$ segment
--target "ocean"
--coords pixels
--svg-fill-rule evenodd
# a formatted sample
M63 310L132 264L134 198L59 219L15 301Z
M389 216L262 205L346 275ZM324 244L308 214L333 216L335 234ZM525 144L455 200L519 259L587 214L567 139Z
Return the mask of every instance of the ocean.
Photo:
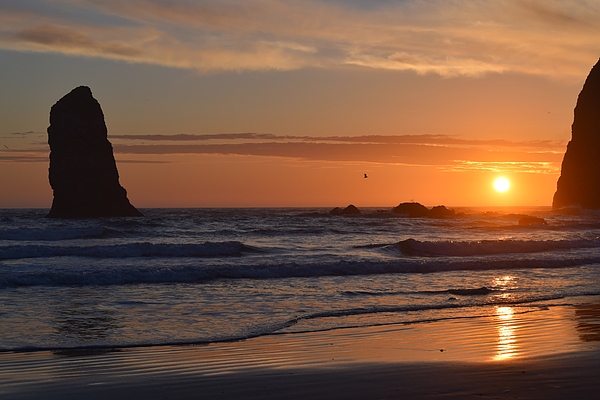
M382 208L361 209L362 215L331 216L325 208L285 208L277 209L143 209L145 217L77 220L46 219L44 209L0 209L0 351L18 351L121 348L143 346L203 344L287 333L324 331L344 328L427 323L433 321L492 316L509 307L512 313L526 313L563 305L595 303L600 292L600 214L589 211L570 216L552 212L549 208L510 209L460 209L457 217L440 219L402 217ZM544 218L548 224L518 225L523 214Z

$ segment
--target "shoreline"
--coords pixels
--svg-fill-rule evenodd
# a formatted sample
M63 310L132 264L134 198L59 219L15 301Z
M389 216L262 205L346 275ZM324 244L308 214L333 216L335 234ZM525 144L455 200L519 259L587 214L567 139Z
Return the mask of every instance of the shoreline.
M455 330L454 326L465 325L469 331L473 321L482 321L481 327L499 326L504 329L504 334L516 324L520 325L521 335L528 329L537 328L537 319L525 314L549 312L554 320L558 317L568 319L575 319L567 310L585 308L600 309L600 295L572 296L570 302L564 303L565 298L541 300L530 301L489 304L474 308L488 310L495 309L495 314L489 311L480 314L468 312L462 315L431 316L415 320L383 322L361 325L346 325L313 329L306 327L299 329L296 324L275 331L240 337L235 337L211 340L159 342L155 343L108 344L46 347L27 346L19 348L0 348L0 357L4 354L52 354L56 355L101 354L124 351L153 349L216 346L273 338L280 336L289 337L315 336L324 335L344 337L344 332L362 332L357 336L364 336L377 335L381 332L392 331L420 330L423 326L431 324L435 327L442 326L446 328L434 328L435 331L447 329L451 331ZM552 354L556 351L538 347L537 351L528 356ZM480 351L472 357L462 357L457 361L482 361ZM430 311L427 309L414 309L416 313ZM457 310L469 310L469 306L455 308ZM487 331L486 341L493 343ZM351 314L344 318L353 318L357 315ZM413 310L404 312L412 314ZM434 307L433 311L440 311ZM479 328L479 335L483 334ZM306 320L300 317L301 322ZM549 336L545 330L544 335ZM464 346L465 342L458 345ZM519 354L522 358L525 354Z
M3 399L9 400L38 398L53 399L194 399L296 399L319 398L325 399L422 398L462 399L466 398L571 399L590 399L597 395L600 385L597 379L597 372L600 367L600 350L518 360L510 363L442 362L420 362L389 364L370 363L324 368L279 369L266 367L231 373L199 374L184 370L142 375L108 374L97 368L95 374L73 373L70 377L57 380L42 377L37 381L18 388L0 385L0 393Z
M0 396L4 399L22 399L43 397L49 399L122 399L202 398L219 399L290 398L364 399L373 398L463 398L468 396L512 398L588 398L600 389L596 374L600 369L599 304L557 307L518 315L505 310L494 317L439 321L412 325L345 329L322 332L271 335L234 342L223 342L204 345L133 348L98 351L93 350L18 352L0 354Z

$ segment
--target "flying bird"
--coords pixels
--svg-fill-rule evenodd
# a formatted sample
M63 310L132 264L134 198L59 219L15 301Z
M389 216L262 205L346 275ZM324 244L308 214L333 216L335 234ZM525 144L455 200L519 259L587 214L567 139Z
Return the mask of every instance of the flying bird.
M368 178L368 176L365 172L364 174L364 178Z

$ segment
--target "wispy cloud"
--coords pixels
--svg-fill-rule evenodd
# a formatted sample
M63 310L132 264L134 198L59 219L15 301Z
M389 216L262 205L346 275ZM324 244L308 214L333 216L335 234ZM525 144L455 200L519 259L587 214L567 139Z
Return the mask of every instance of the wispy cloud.
M32 162L42 162L49 163L48 155L44 156L39 154L29 155L25 155L18 153L8 153L0 151L0 163L5 162L25 163Z
M560 165L555 161L527 162L519 161L505 162L488 162L459 160L454 160L454 164L440 168L443 170L454 172L473 171L488 171L498 173L515 173L552 174L556 174L560 173Z
M69 53L105 56L127 57L134 58L143 55L143 51L137 48L117 42L104 42L92 39L90 36L73 29L54 25L44 25L20 31L15 34L15 39L22 41L41 48L51 48Z
M42 0L35 2L9 0L0 4L0 48L22 51L56 52L73 55L99 57L207 71L232 70L288 70L308 67L337 68L344 66L394 70L408 70L423 74L432 73L444 76L476 76L488 73L515 72L556 76L583 76L600 51L597 39L600 33L600 3L593 0L506 0L490 1L444 0L385 2L360 1L344 2L309 0L108 0L100 2L88 0Z
M231 133L223 134L131 135L109 135L120 163L159 163L170 162L178 155L232 155L274 157L310 161L370 163L434 167L444 171L485 171L553 174L559 172L565 143L550 141L470 140L444 135L416 135L320 136L302 136L253 133ZM38 136L42 133L31 132L27 134L15 133L3 134L0 138L18 138L10 148L0 149L0 162L48 162L48 146L27 142L24 138Z
M541 173L558 173L563 153L555 151L554 145L549 149L541 147L535 149L517 148L516 143L503 149L496 147L492 150L484 141L469 145L465 143L460 144L446 145L431 143L396 143L392 141L384 142L345 142L341 141L331 142L312 137L313 141L281 141L203 144L114 144L116 153L154 156L158 155L187 154L237 155L290 158L303 160L335 162L355 162L436 167L442 170L457 172L471 170L480 171L484 170L510 172Z
M221 134L182 134L166 135L162 134L126 135L110 135L110 138L125 142L129 141L170 142L177 142L181 141L190 142L196 141L201 142L207 141L224 142L241 140L252 141L287 142L291 141L302 142L325 142L348 143L377 144L411 144L435 146L453 145L458 146L478 146L483 148L498 147L513 147L537 149L550 152L555 151L564 152L565 142L547 140L525 141L513 141L501 139L484 140L462 139L447 135L374 135L352 136L307 136L281 135L254 133L223 133Z

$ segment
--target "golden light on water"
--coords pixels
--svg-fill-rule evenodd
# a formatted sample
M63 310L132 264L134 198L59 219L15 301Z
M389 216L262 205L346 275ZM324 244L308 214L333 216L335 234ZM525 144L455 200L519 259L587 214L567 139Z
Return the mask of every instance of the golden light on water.
M496 355L492 358L499 361L509 359L518 355L518 351L516 343L516 335L514 321L513 322L514 311L512 307L506 306L498 306L496 309L496 313L498 320L498 341Z
M494 278L492 282L494 287L498 287L503 289L507 289L511 287L514 280L514 277L509 275L505 275L503 276Z
M510 187L510 181L504 177L500 177L495 180L493 185L496 191L501 192L506 192Z

